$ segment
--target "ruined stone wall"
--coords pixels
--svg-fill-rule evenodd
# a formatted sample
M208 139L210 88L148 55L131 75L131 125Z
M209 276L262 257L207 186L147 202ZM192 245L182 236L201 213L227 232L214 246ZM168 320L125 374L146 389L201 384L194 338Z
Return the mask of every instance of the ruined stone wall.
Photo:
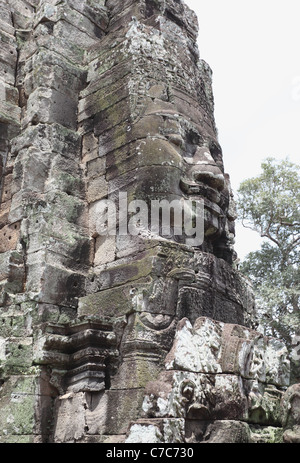
M90 244L86 216L84 172L81 163L81 138L77 125L77 118L79 94L86 84L86 71L84 65L84 52L103 37L108 17L100 1L94 6L84 2L70 2L19 1L0 3L6 13L2 18L1 78L1 86L6 98L1 102L2 174L0 267L1 271L1 376L3 384L1 394L1 439L21 441L44 440L49 433L52 411L53 393L47 379L47 368L41 367L36 359L36 353L40 330L44 323L52 321L60 322L69 321L76 317L77 297L84 285L84 276L90 261Z
M252 330L253 295L247 283L234 268L234 204L215 127L210 68L200 57L196 43L198 28L196 16L181 0L85 0L81 1L1 0L0 107L0 174L1 184L0 233L0 442L145 442L184 442L223 441L234 442L281 441L283 432L281 399L289 383L289 364L286 350L280 341L269 340ZM193 247L173 234L163 238L144 229L135 234L102 236L98 227L99 213L103 199L118 201L120 192L126 192L128 201L176 200L191 199L204 202L204 240L201 246ZM289 428L294 420L286 417Z

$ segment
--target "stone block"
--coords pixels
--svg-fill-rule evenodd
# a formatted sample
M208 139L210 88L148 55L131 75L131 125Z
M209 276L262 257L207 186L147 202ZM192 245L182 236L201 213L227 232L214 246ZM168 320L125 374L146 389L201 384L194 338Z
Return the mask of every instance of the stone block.
M298 426L299 429L300 425L300 384L294 384L289 387L285 392L283 396L281 405L282 419L283 425L285 429L292 429Z
M106 158L104 157L98 157L96 158L91 160L87 162L86 171L87 180L88 179L93 178L100 177L104 176L106 172Z
M128 389L137 389L144 388L148 382L157 377L160 371L159 358L157 353L148 353L148 359L145 353L140 354L145 358L125 358L122 363L116 376L112 378L112 383L111 390L117 390L121 388Z
M16 265L17 266L22 264L23 260L22 255L15 252L9 251L5 251L7 252L2 252L0 255L0 281L8 279L12 265Z
M13 306L7 307L5 311L3 309L1 316L2 323L1 332L2 336L6 338L15 338L20 337L25 338L32 335L32 326L33 320L37 320L36 319L30 310L23 310L20 306L16 305L17 306Z
M13 140L11 150L12 154L15 155L23 149L31 146L41 151L56 153L68 158L73 159L80 156L81 138L76 131L70 130L62 125L54 123L55 124L39 124L36 126L30 126L23 130L18 137Z
M114 261L116 256L116 237L114 236L105 237L100 236L95 239L95 246L94 265L95 267L103 265Z
M0 253L16 249L19 242L20 236L20 223L16 223L11 225L7 225L0 229Z
M62 305L66 307L77 307L77 298L82 295L84 280L83 276L62 268L55 266L55 262L57 262L57 256L45 251L40 251L28 256L28 273L26 283L26 288L33 293L35 293L36 300L43 303L58 305ZM51 281L52 285L49 285L49 281ZM49 264L46 263L50 260Z
M6 171L6 174L3 179L2 186L2 194L1 203L4 203L10 201L12 197L12 184L13 174L11 173L7 173Z
M183 198L179 191L179 171L176 167L170 166L149 166L147 167L142 167L132 172L127 172L109 181L109 188L108 192L110 195L122 192L127 192L129 200L136 199L143 200L150 204L149 200L160 200L165 199L167 190L168 194L168 200L178 199Z
M91 179L87 182L87 199L89 203L93 203L96 201L98 201L106 198L108 193L108 183L106 180L104 175Z
M98 160L99 152L99 143L98 138L95 137L93 133L88 133L82 137L82 157L83 163L88 163L92 161L93 160Z
M141 444L150 443L176 444L185 442L185 422L181 419L157 419L145 420L141 419L130 427L125 442L126 444L143 443Z
M12 27L12 17L11 12L9 8L9 5L5 4L3 4L2 7L1 27L0 27L2 30L2 25L7 25Z
M112 58L108 52L107 48L100 48L94 47L86 53L88 58L92 62L89 68L88 81L88 85L80 92L80 98L85 98L101 89L103 90L106 88L108 92L111 86L112 85L116 85L117 82L121 82L131 74L131 65L126 61L122 60L122 55L120 55L120 59L117 59L112 62ZM115 54L121 53L120 47L116 44L121 40L116 37L116 41L113 45L114 51L114 57L116 58ZM106 68L110 61L112 68ZM93 60L93 53L97 55Z
M12 192L16 194L19 189L25 192L30 192L43 193L45 189L45 184L49 174L49 165L52 157L52 153L42 152L33 147L28 147L30 148L20 151L16 159L13 176Z
M213 443L232 443L230 444L239 443L249 443L251 438L250 435L250 430L247 424L240 421L217 421L212 423L208 426L203 439L203 442L215 444Z
M99 136L108 130L126 121L128 123L132 122L132 108L130 102L130 98L125 98L118 103L98 112L95 116L94 125L94 130L95 136Z
M28 255L39 251L48 250L50 255L56 255L56 260L59 255L61 263L67 266L73 261L73 266L79 266L79 261L81 266L87 265L91 260L91 242L84 229L80 228L61 218L55 217L50 213L41 213L32 214L25 222L23 226L27 228L28 236L27 249Z
M74 0L72 3L72 7L90 20L103 30L106 30L109 20L107 9L105 7L105 0L100 0L96 2L91 2L87 1L83 2L79 0Z
M10 85L9 85L4 81L0 81L0 94L1 100L0 105L0 109L1 111L2 104L5 102L11 105L11 109L14 106L18 107L19 99L19 95L18 91L14 86ZM19 122L19 120L16 121Z
M56 4L46 3L42 4L37 10L37 13L35 17L34 26L42 22L49 21L56 23L62 20L66 21L74 26L79 30L94 38L101 38L103 35L103 27L105 30L108 20L105 9L99 5L90 5L86 2L75 1L70 5L65 2L61 6L58 1ZM102 25L102 28L98 27Z
M127 149L122 149L116 150L107 155L107 180L110 180L116 177L118 177L128 172L132 172L145 167L151 167L155 165L160 166L175 166L178 168L182 165L182 160L181 156L175 148L167 141L159 139L149 139L138 141L129 146L125 145Z
M12 36L0 30L0 36L1 42L6 45L2 48L0 60L0 79L8 84L13 86L15 81L16 57L17 55L15 38Z
M0 121L5 123L8 124L13 124L18 125L20 124L20 120L21 112L20 108L16 105L11 104L4 101L4 102L1 103L0 108Z
M103 315L111 317L116 317L125 315L131 312L135 306L132 294L131 296L133 283L132 284L123 286L113 289L108 289L102 292L92 293L84 297L80 298L78 312L80 316L99 315Z
M85 206L85 202L81 199L75 196L71 195L66 192L61 191L57 190L53 190L46 193L43 199L45 202L41 205L48 204L52 205L51 213L53 217L57 217L60 219L65 220L80 227L87 228L87 211ZM39 209L36 207L35 212Z
M46 123L57 123L69 129L76 129L77 119L76 121L77 101L53 89L40 87L30 94L27 103L27 107L26 114L23 120L23 126L24 128L30 123L35 125L39 123L45 124Z
M122 11L118 14L113 16L113 19L110 24L110 29L113 33L113 31L117 31L123 27L124 27L124 24L128 24L132 21L132 17L136 18L138 20L144 18L144 11L140 2L136 4L136 2L132 2L132 4L126 7L122 8Z
M45 190L47 192L55 191L59 191L78 198L84 199L84 184L80 174L75 167L74 170L65 165L60 165L63 164L54 160L52 164L51 168L49 172L49 176Z
M283 394L282 390L272 385L268 385L254 381L245 381L245 390L247 391L249 404L248 405L249 410L248 415L248 422L255 424L275 426L281 427L282 421L281 409L280 407Z
M32 337L26 337L24 338L10 338L6 343L6 357L4 367L5 373L11 375L20 375L25 374L30 371L30 367L32 366Z
M24 76L19 76L19 85L22 85L24 92L27 97L38 88L51 88L73 99L74 95L78 94L82 87L83 87L85 74L82 70L69 63L62 57L56 53L41 49L31 59L30 65L29 69L24 68Z
M283 442L289 444L295 443L299 444L300 442L300 426L296 425L298 426L294 426L293 429L289 429L284 432L283 437Z
M85 393L69 393L56 399L55 404L55 416L57 417L54 426L54 441L58 443L74 443L82 438L86 432L86 423L85 416L87 407Z
M142 141L144 139L153 137L158 139L160 134L164 139L164 129L167 125L162 116L152 115L150 116L146 116L137 121L133 124L128 121L108 130L100 135L99 139L100 145L100 152L102 155L110 153L129 144L138 140Z
M104 31L108 22L108 19L104 7L101 11L99 7L89 8L87 2L82 5L81 6L78 1L76 3L71 5L67 4L57 6L55 11L49 13L51 14L50 20L55 22L62 20L67 22L81 32L86 34L89 38L96 39L101 39L104 35ZM41 11L41 16L37 19L40 21L44 20L42 14L47 15L47 11ZM85 14L85 12L89 13L91 14ZM100 23L98 26L98 20Z
M288 387L290 383L290 366L289 355L286 347L283 341L272 338L268 339L265 359L266 377L266 382L281 387Z
M253 379L278 386L284 387L289 378L290 366L287 352L281 343L275 340L265 338L257 332L238 325L225 324L208 318L198 318L193 327L187 319L181 320L178 326L174 344L166 359L166 366L167 370L177 369L207 373L226 373L237 374L246 379ZM270 358L278 367L272 371L281 371L281 377L270 377Z
M9 380L2 387L2 392L0 400L0 406L1 410L0 419L0 433L1 439L10 436L15 436L14 438L18 441L23 438L27 440L25 436L33 436L36 431L36 414L37 398L34 391L32 389L34 379L30 377L16 377L16 376Z
M3 362L6 360L6 342L5 338L1 337L0 338L0 361ZM1 330L1 332L2 334L4 330Z
M25 273L24 263L23 256L19 253L15 251L8 251L0 255L0 276L2 281L1 284L1 296L2 302L5 302L6 294L10 293L13 295L22 292L24 287Z
M143 404L143 410L146 417L165 418L180 418L204 421L226 419L247 421L248 417L247 396L240 379L234 375L219 375L214 376L192 373L181 371L161 373L156 382L149 382L146 387L145 398Z
M27 0L29 1L23 0L16 0L14 3L14 10L23 16L28 18L32 17L35 9L36 4L34 0ZM13 11L14 13L16 12L14 11Z
M107 435L122 434L126 434L127 431L131 422L136 420L139 416L143 397L143 390L135 389L129 390L109 390L106 392L108 396L108 403L106 415L105 432L103 433Z
M119 103L124 99L128 97L130 91L128 87L128 83L122 81L115 84L113 84L107 88L101 89L91 94L84 98L79 101L78 114L78 121L81 122L85 119L92 117L99 113L101 111L103 111ZM114 111L118 112L118 108L116 106Z
M250 443L259 444L271 444L278 443L283 444L283 429L278 427L266 426L260 426L250 425Z
M81 30L76 26L67 21L63 20L64 21L58 21L54 26L54 38L59 40L63 39L65 44L67 48L65 49L64 56L68 49L72 50L74 44L76 44L78 48L78 53L79 55L81 50L81 60L83 60L85 50L97 43L99 39L97 36L97 32L101 37L104 33L95 26L94 25L91 35ZM78 15L82 23L87 22L84 16ZM79 56L77 57L77 63L80 63ZM76 14L76 12L73 12L73 18ZM92 33L96 31L95 35Z

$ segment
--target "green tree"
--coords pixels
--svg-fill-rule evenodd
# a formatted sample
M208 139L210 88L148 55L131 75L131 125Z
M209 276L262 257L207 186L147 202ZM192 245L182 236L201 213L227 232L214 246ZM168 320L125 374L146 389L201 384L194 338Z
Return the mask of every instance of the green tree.
M272 158L267 158L262 164L262 171L260 175L242 182L238 190L237 206L239 217L243 225L259 233L264 240L260 250L248 254L240 266L241 271L251 279L255 291L258 319L265 334L275 336L285 340L287 347L291 349L293 337L300 334L300 319L299 306L300 284L299 250L300 238L300 213L299 209L300 199L300 179L299 175L300 167L286 159L279 162Z

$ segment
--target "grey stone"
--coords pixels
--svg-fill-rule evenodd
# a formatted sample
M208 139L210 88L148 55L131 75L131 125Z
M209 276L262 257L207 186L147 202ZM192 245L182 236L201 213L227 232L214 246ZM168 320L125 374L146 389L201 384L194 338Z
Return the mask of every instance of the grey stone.
M264 336L252 329L255 312L253 293L249 284L237 270L234 243L236 213L230 178L226 171L215 123L211 68L198 56L198 19L182 0L73 0L19 0L2 2L0 25L1 52L0 61L0 442L5 443L224 443L299 442L299 390L290 386L288 353L282 341ZM149 208L151 201L193 201L204 206L197 218L203 222L203 243L194 246L172 228L165 235L148 224L133 228L117 217L115 234L107 236L99 226L102 200L115 201L116 213L124 212L118 194L126 192L128 204L137 199ZM138 206L129 217L137 222ZM170 219L173 226L177 218L173 210Z

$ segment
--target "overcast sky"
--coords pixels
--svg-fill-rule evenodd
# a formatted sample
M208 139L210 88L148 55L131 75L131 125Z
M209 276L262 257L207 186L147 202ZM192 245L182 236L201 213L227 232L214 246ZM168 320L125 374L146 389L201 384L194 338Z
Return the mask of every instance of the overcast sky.
M223 150L225 169L230 175L233 188L236 191L241 181L260 174L262 160L269 156L282 159L288 156L291 161L300 163L300 54L299 50L300 38L300 0L204 0L184 0L197 13L199 24L199 47L200 55L213 69L213 86L215 101L215 116L219 134L219 140ZM255 232L248 231L237 223L236 249L241 259L249 252L260 248L260 239Z

